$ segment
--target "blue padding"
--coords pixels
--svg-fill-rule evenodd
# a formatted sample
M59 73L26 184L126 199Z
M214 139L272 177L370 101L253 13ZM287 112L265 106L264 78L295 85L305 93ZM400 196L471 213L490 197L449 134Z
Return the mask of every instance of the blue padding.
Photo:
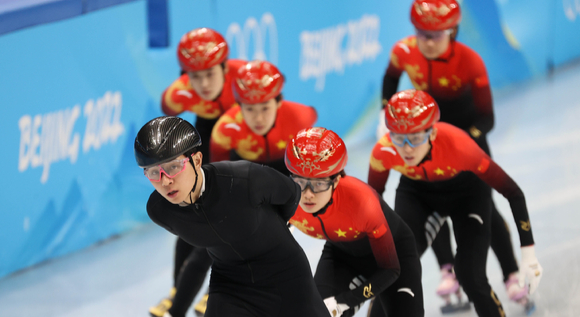
M2 13L0 13L0 35L35 25L58 21L76 16L82 14L83 11L82 0L62 0L41 4L35 5Z
M24 28L74 17L86 13L109 7L120 4L131 2L137 0L38 0L31 0L27 1L15 0L10 0L0 3L0 35Z
M15 11L30 7L48 3L62 1L60 0L0 0L0 14L10 11Z
M148 0L147 3L148 20L149 38L149 47L169 47L169 34L168 19L167 0Z
M116 5L131 2L136 0L84 0L84 13L90 12Z

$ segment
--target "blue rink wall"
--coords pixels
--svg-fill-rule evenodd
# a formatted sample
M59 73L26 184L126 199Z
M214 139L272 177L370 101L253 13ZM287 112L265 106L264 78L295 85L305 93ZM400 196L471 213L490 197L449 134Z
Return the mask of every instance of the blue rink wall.
M0 237L0 277L48 259L75 251L148 222L144 206L152 188L135 163L133 156L133 140L138 129L151 118L161 115L159 103L161 93L179 74L174 48L182 34L193 28L205 26L214 28L225 35L231 47L231 58L266 59L278 65L286 77L285 98L314 106L320 115L317 125L331 128L345 138L360 130L364 137L371 137L376 123L372 118L378 111L382 76L389 59L389 52L395 41L414 32L408 18L411 1L245 1L197 1L187 0L157 1L88 1L97 4L90 10L66 11L59 16L51 5L71 4L75 0L44 1L49 10L37 7L0 11L0 135L4 136L1 161L5 177L1 194ZM547 74L550 69L580 57L580 3L576 0L541 1L537 0L467 0L462 2L464 15L458 39L480 52L486 64L494 90ZM167 22L146 10L151 3L167 7ZM164 37L167 45L150 49L150 34ZM7 22L19 20L33 13L32 22L47 22L12 26ZM186 114L184 118L193 121L194 115ZM373 124L361 124L370 117ZM404 80L401 88L410 87Z

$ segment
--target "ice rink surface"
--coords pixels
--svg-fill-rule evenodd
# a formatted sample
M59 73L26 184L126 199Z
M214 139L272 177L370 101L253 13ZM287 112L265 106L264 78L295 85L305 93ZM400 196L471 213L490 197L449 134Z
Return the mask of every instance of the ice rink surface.
M494 93L496 121L494 130L488 135L493 157L520 186L525 194L530 214L538 258L545 271L538 292L533 295L538 308L533 316L575 317L580 315L580 216L579 212L580 198L580 63L558 70L551 76L502 91ZM20 317L25 316L91 317L96 316L148 316L148 308L167 295L171 284L174 237L159 227L149 224L95 246L67 256L38 265L0 280L0 316ZM422 258L426 317L442 316L438 309L443 301L434 294L440 277L432 251L428 250ZM348 143L350 161L346 172L367 181L368 160L374 140L367 138ZM522 307L508 301L498 263L491 251L488 262L488 278L503 304L507 316L525 316ZM314 269L323 243L308 237L296 230L294 235L305 250ZM509 205L503 197L495 193L495 203L510 226L513 240L519 260L519 240ZM399 175L391 175L385 196L388 203L392 206ZM471 312L449 315L458 317L477 316L472 308ZM356 317L366 316L366 304ZM366 129L375 129L369 124Z

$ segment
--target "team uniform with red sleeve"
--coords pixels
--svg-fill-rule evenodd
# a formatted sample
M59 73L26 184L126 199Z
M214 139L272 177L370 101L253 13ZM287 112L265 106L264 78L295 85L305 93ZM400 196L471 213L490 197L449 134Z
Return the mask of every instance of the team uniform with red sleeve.
M247 63L242 60L230 59L226 61L228 71L225 75L225 79L223 89L220 95L214 101L206 101L201 98L190 85L188 73L183 74L176 80L163 92L161 103L162 111L167 115L176 116L186 111L193 112L196 116L196 121L195 126L202 137L202 146L201 150L204 156L204 163L209 162L209 140L213 127L220 116L236 104L232 88L232 78L239 68Z
M333 193L328 206L313 214L305 212L300 206L290 221L297 229L312 237L327 240L317 267L314 278L322 298L334 296L339 303L345 303L352 308L375 296L381 299L388 316L424 316L421 280L421 267L412 232L397 214L365 183L353 177L345 176L339 182ZM355 309L349 309L341 316L353 316Z
M518 230L522 247L534 244L528 213L523 193L519 187L464 131L445 123L437 123L433 125L437 132L435 140L431 142L431 151L418 166L407 166L394 147L388 133L374 147L371 157L368 182L379 193L383 192L391 169L402 173L395 200L395 210L411 228L415 236L418 251L421 255L428 246L427 236L432 228L427 222L430 215L435 211L452 219L457 245L455 272L459 280L463 280L463 288L469 295L479 316L504 316L503 308L487 281L486 268L486 259L490 241L490 223L491 213L490 186L508 199Z
M472 139L491 157L486 135L494 126L494 117L492 96L485 64L477 52L457 41L451 41L447 51L435 60L426 59L418 49L416 36L410 36L397 42L392 49L390 62L383 79L383 100L387 100L397 92L399 80L403 72L407 73L415 89L428 92L436 101L439 106L441 113L440 121L449 123L469 133ZM505 282L511 273L518 271L518 267L505 221L492 201L492 238L491 245L501 265ZM437 256L440 266L446 264L454 262L449 239L449 230L445 222L441 229L441 238L436 240L433 244L433 248Z
M290 174L284 164L284 155L288 142L302 129L312 127L317 119L316 110L312 107L289 101L283 100L277 114L274 126L263 136L258 135L251 130L244 120L239 106L235 106L224 114L217 122L212 133L210 145L210 161L214 162L226 160L237 160L241 159L269 166L286 175Z

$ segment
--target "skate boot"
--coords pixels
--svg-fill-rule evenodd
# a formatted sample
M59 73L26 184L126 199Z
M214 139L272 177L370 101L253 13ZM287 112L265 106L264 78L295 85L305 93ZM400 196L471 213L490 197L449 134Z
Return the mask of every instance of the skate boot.
M166 315L167 311L171 308L176 291L175 287L173 287L170 291L170 295L167 297L162 299L157 306L150 307L149 312L151 317L166 317Z
M441 267L441 272L442 276L441 281L436 291L437 295L441 296L445 301L445 305L441 307L441 311L443 314L452 313L460 311L468 310L470 309L470 305L468 301L462 301L462 295L460 287L458 282L453 271L453 267L451 264L447 264ZM451 298L454 293L457 298L457 303L453 303Z
M205 294L195 306L194 309L195 315L198 317L203 317L207 308L207 306L208 294Z
M523 306L527 315L531 315L535 310L535 303L531 299L528 293L528 286L521 287L519 284L517 273L512 273L509 277L505 284L506 289L509 299Z

